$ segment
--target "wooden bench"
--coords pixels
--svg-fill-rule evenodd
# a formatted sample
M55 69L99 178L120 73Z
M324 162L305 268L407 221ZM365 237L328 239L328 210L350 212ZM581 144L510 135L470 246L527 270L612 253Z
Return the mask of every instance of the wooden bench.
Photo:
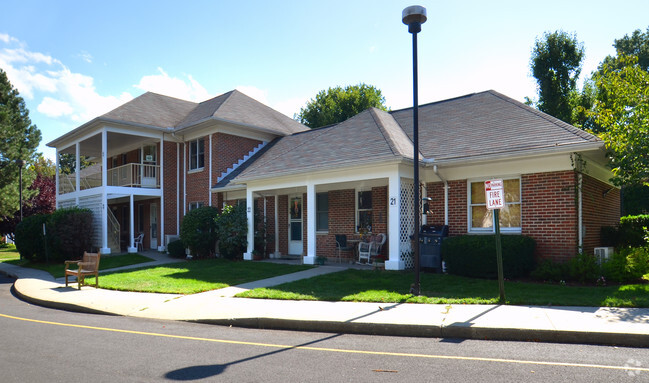
M66 288L68 285L68 276L74 276L77 278L78 290L84 282L85 276L91 275L95 275L95 282L94 287L98 288L98 274L100 258L100 253L91 253L85 252L81 261L65 261L65 280ZM73 264L77 264L78 269L72 270L68 268Z

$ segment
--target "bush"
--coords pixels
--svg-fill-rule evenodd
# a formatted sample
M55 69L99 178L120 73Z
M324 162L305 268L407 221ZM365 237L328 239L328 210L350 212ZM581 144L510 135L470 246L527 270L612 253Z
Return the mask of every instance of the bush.
M602 265L602 274L609 280L619 283L634 283L641 279L645 275L649 273L649 250L645 247L640 247L636 248L626 248L614 253L610 259Z
M210 206L205 206L189 211L184 217L181 225L180 236L183 244L195 255L202 257L213 256L218 236L218 232L215 219L218 215L218 209Z
M82 259L84 251L93 251L92 246L92 240L94 235L93 216L91 210L77 207L66 208L58 209L50 215L46 225L47 229L48 245L50 249L50 260L58 261Z
M456 237L446 238L442 243L442 256L445 262L449 273L468 277L497 278L497 261L494 235L466 235ZM502 235L501 239L503 263L503 271L506 278L517 278L527 276L534 268L534 255L535 241L529 237L517 235Z
M43 234L43 224L47 222L49 215L38 215L26 216L16 227L15 240L16 244L16 248L22 258L32 261L43 262L46 260L46 249Z
M601 275L600 268L594 255L581 253L570 260L568 264L569 268L569 279L573 281L577 281L583 284L586 283L594 283Z
M230 259L236 259L241 258L247 247L247 231L248 231L245 205L232 206L226 205L221 213L215 221L218 229L219 237L219 252L221 256Z
M638 247L647 245L647 239L649 224L649 215L638 215L634 216L629 216L621 217L619 227L602 227L600 233L602 245L607 246L613 246L617 248L628 247Z
M186 256L185 246L181 240L177 240L170 242L167 246L167 250L169 254L172 258L185 258Z
M570 280L570 268L568 263L559 263L548 259L544 259L531 273L530 276L534 279L539 281L552 282L557 282L563 281Z

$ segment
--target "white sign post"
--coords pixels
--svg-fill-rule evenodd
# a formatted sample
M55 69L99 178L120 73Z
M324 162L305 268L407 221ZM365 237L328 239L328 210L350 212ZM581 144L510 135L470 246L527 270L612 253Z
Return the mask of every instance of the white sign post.
M504 192L504 184L502 179L485 180L485 186L486 208L493 211L494 217L497 262L500 295L500 302L505 304L504 279L502 255L502 250L500 234L499 213L500 209L504 208L505 199Z

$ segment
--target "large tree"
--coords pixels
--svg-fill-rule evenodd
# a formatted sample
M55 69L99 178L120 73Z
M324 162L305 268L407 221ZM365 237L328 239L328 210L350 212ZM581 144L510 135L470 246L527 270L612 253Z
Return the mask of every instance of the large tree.
M599 128L599 136L606 142L611 158L611 167L615 176L613 180L618 185L649 184L649 73L640 66L637 57L621 55L611 62L603 64L594 76L594 80L598 91L598 96L592 113Z
M644 34L640 29L634 31L631 35L625 35L623 38L615 40L613 46L615 47L617 56L607 56L604 60L603 64L605 64L610 68L618 68L624 65L624 63L618 61L618 57L623 56L636 56L638 60L636 64L645 71L649 71L649 26Z
M316 128L341 122L371 107L375 107L386 111L385 99L380 90L371 85L362 83L358 85L348 86L344 88L339 86L320 91L315 98L310 100L304 108L301 108L299 114L297 114L296 119L303 124L311 128Z
M566 122L573 123L576 119L573 115L574 106L582 102L577 88L577 80L580 74L584 55L583 44L578 41L576 34L571 35L563 31L556 31L551 33L545 32L542 38L537 38L532 53L531 63L532 75L536 79L539 96L536 106L540 110Z
M5 72L0 68L0 195L0 216L10 216L19 209L19 167L15 161L20 160L26 161L28 164L33 163L37 155L36 149L41 141L41 133L36 126L32 124L24 101L17 90L10 83ZM27 171L23 183L23 195L29 199L33 194L27 189L32 183L33 179Z

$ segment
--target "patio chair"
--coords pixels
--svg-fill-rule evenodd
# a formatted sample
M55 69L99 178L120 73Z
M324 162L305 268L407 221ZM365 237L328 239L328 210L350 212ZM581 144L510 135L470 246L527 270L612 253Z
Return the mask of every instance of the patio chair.
M359 242L358 249L359 261L357 262L361 263L364 258L369 265L370 262L370 257L374 247L376 246L376 243L372 241L368 241L370 242Z
M348 246L347 241L347 236L343 234L338 234L340 235L335 235L336 245L338 260L339 264L341 261L341 252L344 251L352 251L353 247L352 246Z
M378 237L373 238L373 242L377 245L376 246L372 247L370 252L370 256L376 257L380 254L382 247L385 243L387 239L386 235L382 233L381 233L376 236Z
M100 252L92 253L85 252L81 261L65 261L65 283L67 288L69 282L67 277L72 276L77 277L78 290L84 282L86 276L91 275L95 275L95 282L94 287L98 288L98 274L100 258ZM75 270L68 269L71 264L75 264L79 267Z
M134 240L134 247L138 250L142 250L143 252L143 243L144 233L140 233Z

